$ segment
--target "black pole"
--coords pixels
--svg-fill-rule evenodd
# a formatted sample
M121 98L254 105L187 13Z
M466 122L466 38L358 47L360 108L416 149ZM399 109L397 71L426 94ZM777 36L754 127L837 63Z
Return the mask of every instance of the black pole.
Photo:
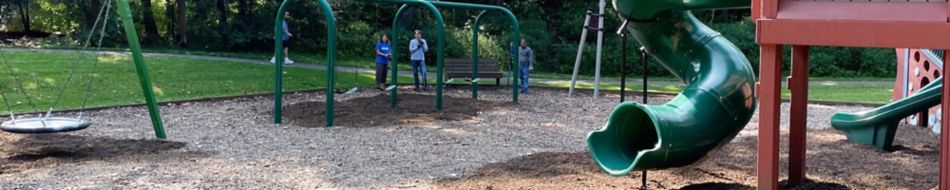
M627 37L625 32L621 33L622 42L621 63L620 69L621 77L621 82L620 101L621 103L625 101L625 94L626 78L625 69L627 61Z
M620 101L622 104L625 100L626 72L625 70L626 66L627 60L626 54L627 56L627 33L626 28L629 23L629 20L624 20L623 24L620 27L616 33L620 35L622 39L621 63L620 69L621 77Z
M643 104L647 104L648 102L648 65L647 52L645 48L641 48L641 61L643 68L643 87L642 91L643 99Z
M641 62L643 66L643 88L642 86L643 93L642 91L643 98L642 103L644 104L648 104L648 65L647 52L645 48L641 47L640 52L641 50ZM642 172L641 179L642 189L647 189L647 170L643 170Z

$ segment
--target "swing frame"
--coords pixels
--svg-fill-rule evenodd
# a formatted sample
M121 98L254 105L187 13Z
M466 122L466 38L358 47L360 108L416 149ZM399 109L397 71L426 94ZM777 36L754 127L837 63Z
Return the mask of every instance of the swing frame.
M145 63L142 49L138 38L132 17L129 0L114 0L116 3L116 11L120 20L125 33L139 80L140 85L142 88L147 107L156 137L160 139L167 138L164 128L160 113ZM53 107L46 112L44 117L32 118L18 119L11 108L9 117L12 119L0 124L0 129L10 132L17 133L43 133L64 132L84 129L92 125L89 121L83 119L81 114L78 118L52 117ZM104 6L103 11L106 5L111 6L111 2L107 2ZM105 32L101 32L99 37L101 38Z

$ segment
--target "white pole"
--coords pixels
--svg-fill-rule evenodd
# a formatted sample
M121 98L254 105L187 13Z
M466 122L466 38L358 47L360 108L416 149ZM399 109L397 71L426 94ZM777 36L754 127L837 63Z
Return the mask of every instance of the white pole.
M600 78L601 65L602 53L603 37L604 15L604 11L606 4L605 0L601 0L599 4L599 22L597 27L598 29L597 50L596 53L595 78L595 86L593 98L597 98L599 96Z
M577 78L579 71L586 39L589 26L590 16L593 13L589 10L585 18L584 27L581 36L576 57L576 59L572 76L569 91L569 96L573 96L574 91Z

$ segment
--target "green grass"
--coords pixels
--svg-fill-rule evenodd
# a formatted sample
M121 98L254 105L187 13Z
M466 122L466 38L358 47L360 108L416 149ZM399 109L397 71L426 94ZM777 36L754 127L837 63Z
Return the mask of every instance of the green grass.
M129 57L122 55L102 55L98 58L100 62L98 72L91 72L91 64L95 59L89 54L50 52L14 51L4 51L6 63L0 63L0 90L11 102L17 112L32 111L21 91L17 90L12 76L16 75L21 79L26 90L33 99L37 109L42 111L49 108L64 85L71 63L77 60L81 63L62 100L57 109L79 108L82 104L86 80L90 73L94 76L93 90L89 95L89 106L101 106L131 104L144 102L134 67ZM166 56L147 56L146 59L158 101L166 101L271 92L273 87L273 66L221 61L214 61ZM866 78L859 80L824 78L814 78L809 92L810 100L870 103L887 103L891 97L892 79ZM320 89L326 86L326 75L322 71L299 68L285 68L284 90ZM345 90L355 85L372 87L373 74L360 74L355 76L349 73L337 73L337 88ZM651 78L651 81L664 81L650 86L650 91L658 92L679 93L685 86L671 78ZM531 85L550 87L567 88L570 82L549 82L534 80ZM632 82L626 88L631 91L638 91L642 88L638 82ZM610 90L619 90L619 84L604 84L601 89ZM578 89L593 89L592 85L588 83L578 83ZM411 78L400 77L400 84L411 84ZM532 77L549 78L544 74L532 73ZM783 89L783 97L788 98L790 94L787 89ZM482 84L494 84L493 80L483 80ZM13 75L8 69L7 65L14 67ZM465 84L462 80L455 84ZM430 80L430 84L434 84L434 80ZM320 59L316 55L313 59ZM0 108L6 110L5 106Z
M812 83L809 87L809 100L862 103L870 103L881 104L890 102L892 94L893 84L884 79L874 79L864 83L846 83L831 81L825 81ZM674 85L650 85L648 89L651 92L678 93L684 89L685 85L680 84ZM532 85L538 86L560 88L569 88L569 82L532 82ZM600 89L616 91L620 91L620 85L614 84L602 84ZM639 92L643 88L640 83L627 84L627 90ZM577 83L577 88L582 89L593 89L593 85L589 83ZM787 88L783 87L782 92L782 97L786 99L790 98L791 93Z
M95 106L131 104L144 102L142 91L133 65L129 57L122 55L102 55L98 58L100 62L98 72L92 72L92 64L96 59L92 54L39 52L21 51L6 51L0 59L8 61L0 64L0 89L17 112L33 111L24 93L29 95L38 110L48 109L53 103L61 90L65 90L57 109L79 108L82 104L87 80L93 75L93 90L88 93L88 106ZM273 92L273 66L162 56L147 56L146 61L151 76L157 100L164 101ZM296 90L325 88L327 78L325 73L307 69L295 68L285 68L284 90ZM337 89L347 89L355 85L372 86L373 77L369 74L359 74L355 81L350 74L338 73ZM67 85L68 70L77 60L79 63L72 81ZM19 90L14 79L14 74L21 80L24 90ZM13 67L12 73L7 66Z

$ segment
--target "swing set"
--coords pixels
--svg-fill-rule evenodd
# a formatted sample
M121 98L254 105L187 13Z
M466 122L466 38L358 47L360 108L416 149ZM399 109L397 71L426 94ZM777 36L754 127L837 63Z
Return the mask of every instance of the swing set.
M437 67L435 101L436 110L441 111L443 99L444 75L445 24L442 15L437 7L457 9L481 10L475 20L473 28L473 54L472 93L473 99L478 99L478 33L479 23L488 11L497 11L503 13L510 19L512 26L512 41L517 42L520 38L521 31L519 22L514 14L506 8L498 6L438 1L412 0L370 0L369 2L397 4L403 4L396 13L392 28L391 43L395 45L401 14L411 6L418 6L426 9L433 14L437 23L437 34L436 61ZM325 114L326 128L334 125L334 97L336 73L335 65L336 49L336 24L333 11L327 0L316 0L324 14L327 21L327 59L326 63L327 83L325 100L326 110ZM279 125L282 121L282 103L283 91L282 86L283 60L277 59L275 65L274 114L274 123ZM283 57L283 43L281 39L284 31L281 25L285 19L287 8L294 0L285 0L278 10L275 23L275 57ZM389 65L391 72L391 85L384 90L390 91L390 99L391 107L396 108L398 101L398 69L397 64L398 48L392 48L393 58ZM512 72L513 83L512 88L512 102L518 103L519 85L518 71ZM514 50L512 57L512 63L517 63L517 54L519 50ZM358 91L358 86L345 93L350 94ZM516 64L510 64L513 71Z
M75 131L85 129L93 124L82 115L85 112L90 94L95 91L94 85L95 81L94 77L97 72L103 39L105 38L112 1L105 1L100 9L89 35L85 38L83 45L77 58L71 64L62 86L58 89L54 89L57 94L47 110L41 112L37 107L37 98L33 98L23 85L25 80L21 79L16 67L7 60L4 50L0 49L0 56L3 60L3 65L13 78L14 86L9 88L0 81L0 98L9 112L9 120L0 124L0 130L13 133L35 134L42 133L54 133ZM141 48L134 25L128 0L115 0L117 5L117 12L125 32L132 57L144 95L156 137L165 140L166 136L162 121L144 60ZM66 93L66 89L71 87L80 88L82 95L81 107L75 116L57 116L54 112ZM80 58L86 49L90 46L96 30L99 30L94 52L95 60L90 67L92 72L88 73L83 84L71 86L72 81L78 74L76 72L81 64ZM28 113L16 113L13 105L12 94L6 94L10 92L17 93L24 97L32 112ZM38 115L38 117L29 117L33 115ZM36 80L35 75L32 80Z

